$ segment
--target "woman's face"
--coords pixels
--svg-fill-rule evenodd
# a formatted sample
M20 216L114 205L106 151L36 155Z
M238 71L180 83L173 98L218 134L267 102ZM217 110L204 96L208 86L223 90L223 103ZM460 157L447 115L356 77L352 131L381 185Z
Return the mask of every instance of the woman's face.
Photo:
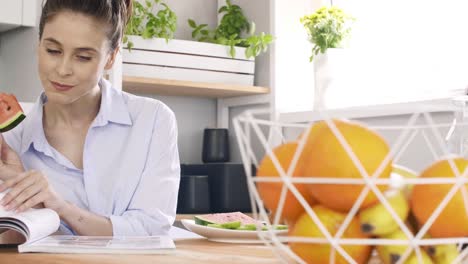
M78 13L73 13L68 11L64 11L57 14L45 24L42 37L40 40L38 50L38 68L40 78L49 102L61 104L69 104L75 102L81 98L94 94L99 90L98 82L104 71L112 67L114 53L110 51L109 45L109 41L106 34L106 25L88 16Z

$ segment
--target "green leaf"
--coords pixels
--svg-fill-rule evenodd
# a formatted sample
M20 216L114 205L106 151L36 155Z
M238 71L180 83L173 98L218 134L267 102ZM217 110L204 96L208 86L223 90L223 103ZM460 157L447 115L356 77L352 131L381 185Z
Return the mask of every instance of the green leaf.
M131 51L134 46L133 42L130 41L127 43L127 48L129 49L130 53Z
M245 55L248 59L249 58L253 57L253 52L251 48L250 47L246 49L245 51Z
M256 26L254 22L252 22L250 28L249 35L254 35L255 34Z
M236 51L234 46L230 46L230 51L229 52L231 57L234 58L235 58L236 54Z
M222 6L218 11L218 13L228 12L228 7L226 6Z
M190 27L194 28L198 27L197 26L194 20L190 19L188 19L188 24L189 22Z
M199 33L199 29L195 29L194 31L193 29L191 36L193 37L191 38L196 38Z

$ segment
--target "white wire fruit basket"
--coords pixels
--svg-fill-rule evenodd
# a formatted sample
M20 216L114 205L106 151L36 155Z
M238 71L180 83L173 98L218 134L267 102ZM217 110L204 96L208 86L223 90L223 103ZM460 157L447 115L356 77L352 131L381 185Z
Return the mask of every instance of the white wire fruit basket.
M301 243L313 245L326 245L330 247L328 263L342 263L337 261L338 256L346 261L343 263L358 263L343 247L347 245L364 245L372 247L390 245L403 245L408 248L394 263L405 263L413 254L418 263L426 263L423 255L424 247L445 244L457 244L458 255L452 263L467 263L468 248L464 249L463 245L468 243L468 237L430 238L426 235L432 224L456 193L463 192L465 208L468 209L468 194L466 189L468 181L468 169L460 173L454 169L455 177L421 178L403 179L404 184L412 185L429 184L452 184L450 190L426 222L421 225L418 231L412 232L405 221L400 218L377 186L395 184L394 180L377 178L377 174L368 175L357 157L333 122L338 117L329 111L317 112L318 120L323 120L327 124L361 173L362 178L335 178L315 176L311 177L291 177L307 139L307 135L313 122L303 123L271 121L269 110L248 110L234 118L234 126L237 140L246 173L254 218L264 221L269 228L281 223L281 218L287 191L292 193L324 236L320 237L279 235L270 228L268 232L258 232L260 238L284 263L308 263L288 246L292 243ZM401 118L400 123L395 125L381 124L375 119L368 123L358 120L372 130L384 135L390 147L390 151L382 163L388 163L390 159L395 164L404 164L407 157L419 156L421 161L427 165L447 157L452 168L454 168L446 138L448 131L453 130L454 124L450 118L445 118L451 113L446 113L443 119L440 114L433 111L433 105L420 106L419 111ZM362 191L335 234L330 233L312 208L294 185L299 184L356 184L364 186ZM363 239L357 238L344 238L343 234L353 218L357 216L360 206L369 192L374 193L378 200L388 211L404 233L408 239L387 239L372 237ZM258 182L282 183L276 212L272 214L265 206L257 187ZM285 172L274 154L273 147L297 139L298 146L290 166ZM279 177L256 177L254 168L258 168L259 162L267 155L271 159L279 173ZM374 249L369 261L380 264ZM458 129L466 124L457 124ZM468 136L468 125L465 132ZM466 210L459 213L468 213Z

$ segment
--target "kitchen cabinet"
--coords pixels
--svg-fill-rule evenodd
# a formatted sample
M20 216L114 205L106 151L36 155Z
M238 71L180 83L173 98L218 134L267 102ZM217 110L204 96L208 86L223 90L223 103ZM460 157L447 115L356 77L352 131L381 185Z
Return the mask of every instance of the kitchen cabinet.
M36 22L36 11L38 0L2 0L0 3L0 33L17 27L24 26L31 27L35 26Z

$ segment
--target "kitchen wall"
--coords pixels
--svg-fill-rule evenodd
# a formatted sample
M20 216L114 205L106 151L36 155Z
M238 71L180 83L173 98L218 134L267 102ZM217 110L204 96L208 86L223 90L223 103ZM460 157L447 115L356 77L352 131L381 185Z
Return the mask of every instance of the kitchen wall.
M33 28L19 28L3 33L1 37L0 50L0 57L3 63L2 75L0 75L0 81L1 89L12 93L14 92L21 101L33 101L41 91L39 79L37 73L36 47L37 45L37 29Z

